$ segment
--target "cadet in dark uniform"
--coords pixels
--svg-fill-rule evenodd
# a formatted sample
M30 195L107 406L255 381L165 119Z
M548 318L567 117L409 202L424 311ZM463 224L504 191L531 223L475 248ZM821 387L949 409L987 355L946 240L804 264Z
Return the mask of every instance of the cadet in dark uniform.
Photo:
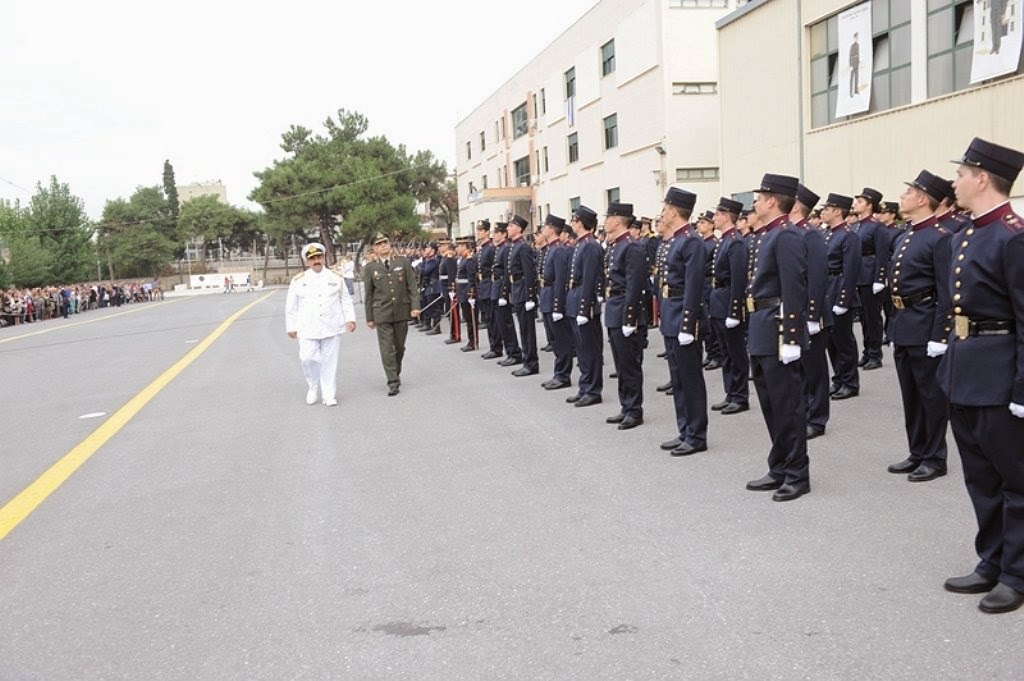
M821 213L823 224L827 226L825 236L828 266L828 281L826 287L826 312L831 314L831 323L827 339L828 353L832 366L832 383L830 391L832 399L842 400L859 395L859 375L857 363L857 344L853 329L853 320L850 310L858 305L856 281L860 271L861 245L856 235L851 232L846 219L852 204L852 198L837 194L829 194Z
M722 368L722 350L719 344L717 335L713 332L709 314L713 275L714 255L719 240L715 237L714 213L708 209L697 219L697 231L703 242L705 249L705 267L700 332L701 342L704 348L704 357L703 366L705 370L713 371Z
M597 299L603 282L603 249L594 237L593 232L597 225L597 213L582 204L575 212L571 223L577 238L572 254L566 303L566 314L572 328L580 375L578 393L565 399L579 408L602 403L603 377L603 337L601 321L601 309Z
M831 311L826 304L826 295L828 276L828 261L827 248L823 233L808 222L808 216L820 199L818 195L801 184L798 188L796 202L789 218L796 228L802 230L807 252L807 268L808 306L806 315L808 332L808 347L801 359L804 371L804 392L807 405L807 439L813 439L824 434L830 417L829 380L827 351L828 337L827 328L831 326Z
M882 319L882 294L885 288L885 277L890 243L885 227L872 217L881 207L882 194L873 188L864 188L861 194L855 195L853 211L857 218L850 228L861 240L861 264L857 284L861 307L860 317L862 326L864 348L859 365L867 371L882 367L882 347L883 330Z
M749 318L748 342L755 387L772 444L768 457L769 473L762 478L747 483L747 489L755 491L776 490L772 498L776 501L794 500L810 492L809 469L806 434L806 404L803 387L801 356L807 344L806 312L807 308L807 273L806 246L803 234L789 223L788 216L794 205L798 187L797 178L767 173L762 180L754 206L760 225L755 233L752 249L753 268L749 276L747 306Z
M619 430L631 429L643 423L643 335L638 331L646 325L642 300L648 273L646 251L640 242L629 237L628 227L634 221L632 204L609 203L605 224L607 239L605 259L605 304L604 319L609 337L615 369L618 376L619 413L606 419L607 423L617 424Z
M438 245L430 242L425 248L424 257L420 264L419 271L419 283L423 293L422 304L425 311L423 323L419 329L430 335L439 335L441 332L439 328L441 316L443 311L443 303L439 299L442 293L439 281L439 269L440 261L436 256Z
M910 455L907 459L888 467L889 472L908 475L911 482L923 482L945 475L947 470L946 438L948 411L945 396L938 387L937 368L951 327L949 315L950 303L948 290L950 249L950 233L937 224L934 213L943 195L943 180L926 171L922 171L902 195L902 210L911 222L909 228L898 240L889 267L889 280L894 311L890 329L894 350L893 355L900 386Z
M742 203L722 196L714 214L714 224L721 236L712 255L712 290L710 296L709 317L723 354L723 384L726 399L711 406L712 410L728 415L749 411L749 361L746 348L745 297L747 283L748 259L747 246L734 224L742 208Z
M517 214L511 220L508 227L511 244L508 256L507 277L511 285L509 302L513 309L518 322L522 353L522 367L512 372L513 376L522 377L539 373L538 347L536 334L537 278L534 248L523 239L523 233L528 227L527 221Z
M948 180L944 180L944 198L936 212L938 224L950 232L954 234L958 233L971 226L971 220L961 212L957 203L952 181Z
M445 344L453 344L461 342L461 324L459 307L455 299L458 264L451 242L444 242L441 247L443 256L440 265L440 279L444 296L445 312L449 317L449 338L444 340Z
M477 264L473 251L473 243L471 237L466 236L457 238L456 248L457 252L456 297L467 331L467 343L460 349L464 352L474 351L478 346L479 318L477 308L477 287L478 283Z
M900 220L898 202L887 201L882 203L875 219L886 228L886 234L889 241L889 249L886 256L890 261L894 252L895 243L904 232L905 226ZM883 345L888 345L892 342L888 334L889 324L893 314L893 305L891 291L886 291L881 297L881 305L883 316ZM887 281L887 289L890 283Z
M553 331L550 325L550 317L544 314L542 302L544 282L544 272L550 244L548 231L542 227L533 234L533 243L535 254L535 261L538 292L538 314L545 332L545 345L538 349L542 352L553 352Z
M512 366L522 363L522 356L513 319L513 309L508 300L511 293L511 284L508 278L507 268L511 246L507 239L508 223L496 221L494 231L494 239L496 248L492 272L492 298L495 302L493 309L495 326L508 357L497 363L501 366Z
M656 224L659 242L655 254L651 281L654 292L654 306L656 326L660 327L660 297L667 270L667 257L668 251L675 237L675 230L669 228L659 217ZM663 335L663 351L656 356L667 360L671 342L677 342L675 338ZM667 382L656 387L657 391L670 395L674 394L670 375Z
M407 258L400 255L393 255L388 237L379 232L374 238L373 247L377 260L368 262L364 269L365 305L365 315L368 328L376 329L381 360L387 377L388 397L399 394L401 371L410 319L417 319L421 310L413 305L418 304L418 293L415 281L415 273Z
M1024 226L1007 199L1024 162L1024 153L975 138L960 161L955 184L957 202L973 213L973 225L953 238L951 288L954 328L939 369L939 382L950 401L950 422L963 465L965 482L980 526L974 544L981 560L972 574L946 580L945 589L960 593L988 593L979 603L980 610L990 613L1009 612L1024 604L1024 398Z
M675 235L666 253L666 265L660 293L661 322L659 327L665 339L672 387L678 436L661 444L662 449L671 450L671 456L686 456L707 450L707 432L708 420L706 387L702 369L700 344L695 342L699 332L703 293L706 253L703 241L692 229L688 221L696 201L696 194L672 186L666 194L661 216L662 224Z
M497 299L493 277L496 248L490 236L490 222L483 219L477 226L477 236L479 243L479 248L477 254L478 276L479 282L477 303L480 309L480 317L481 325L487 328L488 344L488 351L481 356L485 359L493 359L503 355L503 346L494 315L494 306Z
M572 332L569 321L565 319L565 304L569 272L569 260L572 250L561 242L561 232L568 229L564 219L554 215L549 214L545 220L542 230L546 240L543 259L544 267L540 281L539 308L552 332L552 349L554 356L553 376L541 385L548 390L555 390L571 386L572 358Z

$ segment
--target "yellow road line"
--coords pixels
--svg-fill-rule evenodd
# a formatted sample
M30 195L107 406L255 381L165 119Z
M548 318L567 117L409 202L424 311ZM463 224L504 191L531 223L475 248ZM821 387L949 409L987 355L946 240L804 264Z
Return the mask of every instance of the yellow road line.
M131 309L113 314L97 317L75 322L64 324L48 326L46 328L16 336L8 337L0 339L0 344L2 344L50 332L74 327L97 322L146 310L156 307L180 302L187 298L179 298L179 299L167 301L161 301L154 305L142 305L136 309ZM133 305L141 305L137 303Z
M0 509L0 540L2 540L68 479L97 451L112 438L145 406L176 377L210 347L229 327L254 306L273 295L272 291L234 313L182 358L131 399L88 436L10 501Z

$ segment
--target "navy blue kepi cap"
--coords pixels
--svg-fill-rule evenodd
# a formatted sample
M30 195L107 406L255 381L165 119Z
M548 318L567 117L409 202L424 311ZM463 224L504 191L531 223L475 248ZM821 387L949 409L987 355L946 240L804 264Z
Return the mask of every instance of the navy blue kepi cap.
M588 207L581 205L575 211L574 216L583 224L592 230L597 224L597 213Z
M981 168L1013 183L1016 179L1024 163L1024 154L1018 151L989 142L976 137L972 141L961 159L952 162Z
M852 209L853 199L847 196L833 193L829 193L824 206L830 206L846 210Z
M674 187L670 187L663 202L686 211L692 211L695 205L697 196L691 192Z
M522 217L518 215L514 215L509 224L514 224L525 230L528 228L528 222Z
M619 216L633 218L633 204L613 202L609 204L606 216Z
M558 229L562 229L565 225L565 220L559 217L552 214L549 214L545 219L544 224L552 226Z
M946 197L945 181L926 170L922 170L914 181L904 183L909 186L913 187L925 193L937 202L941 202Z
M760 187L751 191L758 193L769 193L796 198L799 182L797 178L789 176L774 174L765 174L762 179Z
M738 215L743 209L743 204L738 201L724 197L721 197L715 210L733 213Z
M495 231L498 232L507 233L508 223L504 222L496 222L494 228Z
M796 197L797 201L804 205L809 209L813 209L817 204L821 197L802 184L798 184Z
M881 192L866 186L860 194L855 195L855 198L864 198L872 202L872 204L877 205L881 203L883 196Z

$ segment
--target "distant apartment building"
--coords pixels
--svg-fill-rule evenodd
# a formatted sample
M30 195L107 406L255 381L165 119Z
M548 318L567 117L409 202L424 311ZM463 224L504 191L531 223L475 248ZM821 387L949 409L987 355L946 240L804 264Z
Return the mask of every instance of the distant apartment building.
M178 185L179 202L182 203L199 196L210 195L216 196L221 203L228 204L227 197L226 188L220 180L213 181L201 182L183 185Z
M669 185L678 186L698 193L698 210L714 206L721 193L719 88L715 21L744 4L745 0L602 0L456 125L459 234L469 234L479 219L502 220L519 213L537 226L549 212L566 218L581 203L603 213L610 201L633 202L637 216L656 214ZM756 62L748 65L753 74Z

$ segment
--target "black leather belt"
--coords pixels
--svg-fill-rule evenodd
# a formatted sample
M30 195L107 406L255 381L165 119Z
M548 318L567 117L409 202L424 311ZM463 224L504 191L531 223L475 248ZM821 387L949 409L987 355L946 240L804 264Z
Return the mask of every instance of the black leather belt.
M923 302L928 302L934 299L936 295L935 289L932 289L908 296L892 296L892 302L895 309L904 309Z
M828 275L831 276L842 276L844 270L840 269L836 269L830 268L828 271Z
M718 289L725 288L729 287L729 281L724 281L720 282L718 279L712 281L712 288Z
M627 289L614 289L610 287L606 287L606 298L610 298L616 296L625 295Z
M685 293L685 289L681 288L674 288L670 287L666 284L663 284L661 290L662 297L668 299L674 298L683 297Z
M962 340L970 336L984 336L1007 335L1013 334L1015 330L1015 322L1011 321L995 320L972 320L967 317L957 314L954 318L954 325L955 335Z
M517 279L517 277L513 275L509 275L509 278L512 283L517 283L522 281L524 277L521 274Z
M753 297L747 297L746 302L747 311L749 313L780 306L782 301L781 298L777 297L758 299L754 299Z

